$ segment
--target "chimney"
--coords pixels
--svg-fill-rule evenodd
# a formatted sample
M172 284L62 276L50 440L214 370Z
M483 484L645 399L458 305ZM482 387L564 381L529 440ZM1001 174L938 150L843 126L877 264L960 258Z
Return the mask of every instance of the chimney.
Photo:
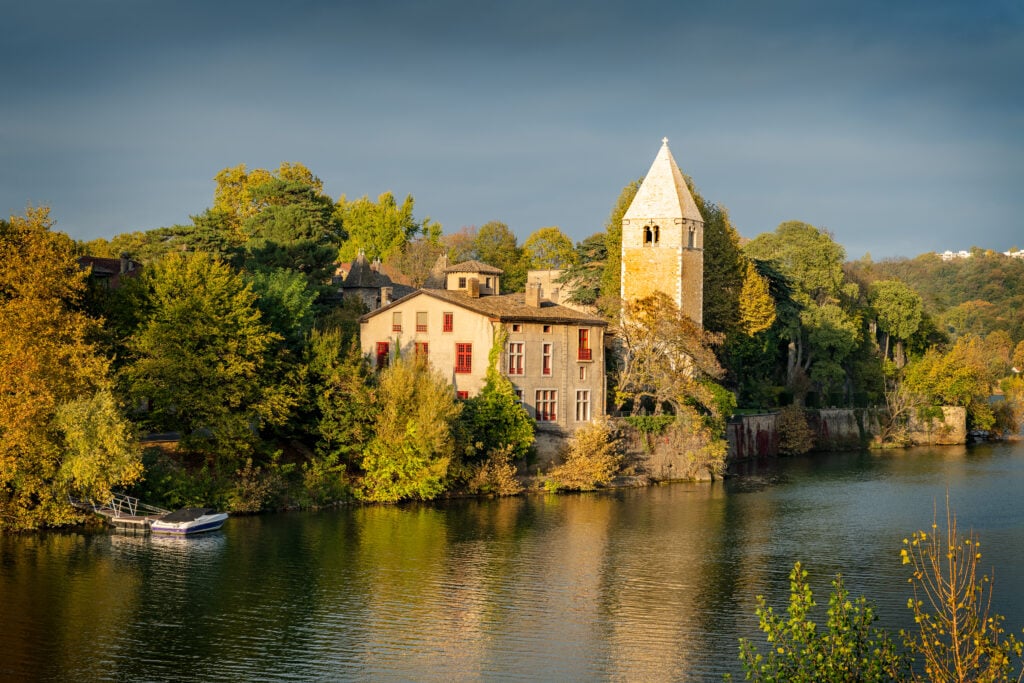
M377 256L371 264L370 269L374 272L380 272L381 264L382 266L381 260Z
M535 282L527 284L525 299L526 306L540 308L541 304L541 287L540 283Z
M131 261L127 254L121 254L119 258L120 262L120 274L128 273L131 269Z
M380 303L381 307L387 306L392 302L393 294L393 287L381 287L380 292Z
M468 295L472 298L480 298L480 284L478 278L473 277L468 280Z

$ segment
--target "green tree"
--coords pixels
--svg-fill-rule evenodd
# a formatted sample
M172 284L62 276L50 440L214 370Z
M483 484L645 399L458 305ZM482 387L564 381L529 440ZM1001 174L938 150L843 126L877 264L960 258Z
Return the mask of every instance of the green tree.
M761 234L744 248L747 255L758 260L773 262L791 284L793 301L800 307L799 318L786 320L785 333L789 340L786 376L787 383L798 397L806 391L801 378L810 378L824 391L835 389L849 377L842 365L862 341L860 316L853 304L859 297L858 285L846 281L842 267L846 251L827 232L805 223L791 221L780 224L774 232Z
M606 247L607 256L601 282L601 297L607 300L618 300L621 295L621 262L622 240L622 219L636 195L643 179L638 179L628 184L621 190L605 225Z
M366 500L380 502L395 502L408 499L430 500L445 490L454 454L453 426L462 407L456 403L452 386L423 359L399 357L381 372L377 392L377 414L373 438L364 451L361 464L363 473L360 495Z
M414 198L408 194L400 207L391 192L384 192L374 203L366 196L350 201L343 195L334 206L334 214L347 233L348 238L342 245L337 257L344 262L352 261L362 250L370 260L378 258L389 260L401 253L407 243L418 236L426 236L435 239L440 238L441 226L428 218L418 221L414 218Z
M269 205L268 197L257 189L274 180L310 187L317 196L324 197L322 181L301 163L283 162L275 172L264 169L248 170L245 164L223 169L214 176L216 184L213 211L225 215L225 225L231 233L231 239L238 244L246 240L243 225Z
M108 364L88 341L96 326L81 310L86 274L77 265L74 243L63 234L53 231L48 208L29 208L24 215L0 222L0 387L0 517L0 527L20 529L68 523L78 518L65 497L68 492L102 494L113 485L128 484L138 476L138 464L123 419L106 399L109 387ZM94 441L91 426L106 425L111 432ZM70 416L81 417L83 424L71 428Z
M824 628L819 628L810 615L816 604L803 566L797 562L790 574L790 596L785 618L776 613L763 596L757 596L757 611L761 630L765 633L768 646L763 652L748 639L740 639L740 659L743 665L746 680L772 682L814 683L856 681L903 681L910 675L907 658L900 654L890 636L872 625L877 619L874 608L863 596L852 601L840 574L833 581Z
M578 243L575 248L576 254L576 261L563 272L558 281L569 286L571 290L569 301L573 303L592 306L596 304L601 294L602 279L608 255L605 234L597 233Z
M319 416L316 432L318 438L316 449L319 457L332 459L358 467L361 454L373 436L376 413L376 399L375 378L359 346L357 337L352 337L346 345L342 331L335 329L323 331L313 330L308 352L310 368Z
M738 330L740 323L740 300L747 276L748 265L740 247L739 235L730 220L725 207L706 200L691 186L691 190L704 222L703 323L705 328L712 332L733 333Z
M258 442L258 430L265 425L281 425L291 413L296 398L265 373L272 353L282 339L264 322L253 291L238 274L217 258L200 253L170 254L143 274L148 293L148 314L129 341L131 360L121 373L134 403L146 402L150 406L142 421L152 430L181 432L183 445L225 461L242 462Z
M895 352L897 367L904 365L902 346L920 328L923 312L923 303L920 296L901 280L892 279L873 282L870 288L869 299L880 329L885 336L885 345L883 351L883 358L890 358L890 339L894 337L897 341Z
M464 434L467 442L466 455L470 457L485 455L507 448L512 458L521 459L526 457L534 442L534 424L515 394L513 385L497 368L507 340L507 332L500 330L496 334L489 356L489 362L484 385L479 394L463 402L459 428Z
M501 289L506 292L519 292L524 290L526 281L526 272L528 268L524 255L524 249L519 246L516 237L506 224L499 221L491 221L478 228L474 241L475 259L502 269L504 273L501 279Z
M541 228L531 234L523 244L523 248L528 270L539 270L558 269L570 267L575 261L576 255L571 241L559 228L553 226Z
M245 236L246 264L248 270L286 268L302 272L313 285L322 285L330 278L343 232L333 215L333 208L329 198L318 193L314 187L298 181L272 179L251 189L252 195L262 208L243 222L243 231Z

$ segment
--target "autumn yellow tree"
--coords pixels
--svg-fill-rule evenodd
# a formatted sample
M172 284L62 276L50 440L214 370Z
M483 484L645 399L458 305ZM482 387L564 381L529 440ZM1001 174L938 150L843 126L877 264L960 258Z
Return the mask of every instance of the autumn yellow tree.
M70 238L53 230L47 208L29 208L24 217L12 216L9 221L0 221L0 527L17 529L68 523L77 518L67 501L68 492L101 497L108 494L111 486L135 480L141 471L130 432L109 395L108 364L87 341L95 323L78 309L85 290L87 274L79 268Z
M776 319L775 303L770 293L767 280L759 274L753 262L748 260L739 301L740 321L743 330L747 335L751 336L769 329L774 323Z

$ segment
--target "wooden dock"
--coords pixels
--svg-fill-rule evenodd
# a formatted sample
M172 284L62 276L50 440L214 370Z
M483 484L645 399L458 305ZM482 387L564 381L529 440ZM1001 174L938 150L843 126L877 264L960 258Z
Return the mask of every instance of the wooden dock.
M140 503L138 499L133 497L115 493L109 501L101 503L93 501L82 501L72 500L72 503L81 509L86 509L105 518L115 529L129 533L140 533L145 534L150 532L150 526L153 521L169 513L168 510Z

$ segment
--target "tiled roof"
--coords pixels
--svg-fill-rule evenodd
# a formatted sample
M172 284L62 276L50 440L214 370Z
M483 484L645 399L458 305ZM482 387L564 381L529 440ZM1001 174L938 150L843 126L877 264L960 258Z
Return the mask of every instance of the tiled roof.
M471 273L492 274L503 275L503 270L482 262L475 260L470 260L453 265L445 268L444 272L449 273Z
M341 284L342 289L357 288L379 288L393 285L391 279L373 269L363 253L361 252L353 262L345 279Z
M421 289L396 301L391 304L363 316L360 320L364 321L400 303L419 295L424 295L450 302L461 307L501 321L511 321L538 322L558 324L581 324L605 326L609 323L601 318L543 300L539 308L525 304L525 294L521 293L493 296L471 297L459 291L445 290Z

